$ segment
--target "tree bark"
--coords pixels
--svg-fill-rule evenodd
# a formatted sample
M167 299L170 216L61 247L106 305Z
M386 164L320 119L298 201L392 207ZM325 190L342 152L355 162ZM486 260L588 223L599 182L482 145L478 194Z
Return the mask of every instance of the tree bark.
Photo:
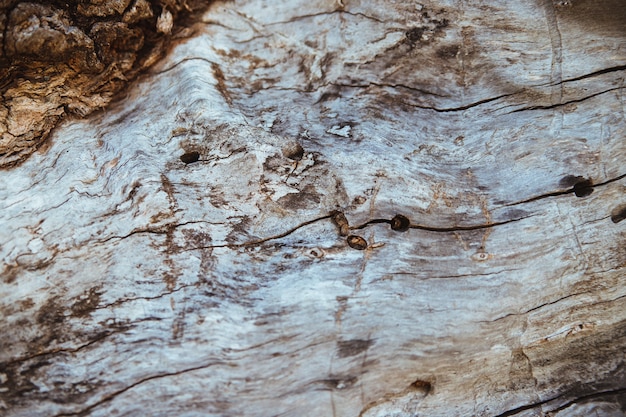
M620 0L387 2L378 0L216 2L203 17L198 35L181 44L105 111L61 124L38 153L0 174L0 317L0 408L6 416L468 416L626 416L626 250L625 141L626 10Z

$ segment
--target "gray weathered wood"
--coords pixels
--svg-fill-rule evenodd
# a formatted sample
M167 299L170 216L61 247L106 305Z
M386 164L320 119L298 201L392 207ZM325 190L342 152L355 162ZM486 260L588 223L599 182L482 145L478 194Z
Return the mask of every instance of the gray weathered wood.
M626 70L625 10L620 1L437 2L329 1L248 1L216 3L205 16L201 34L180 45L112 107L84 120L68 121L55 131L48 146L23 164L0 173L0 317L0 408L6 416L328 416L624 416L626 387L623 356L626 347L625 222L620 222L626 208L624 86ZM351 226L349 233L368 240L367 250L352 249L330 216L342 211ZM409 231L393 231L387 222L399 213L411 219ZM180 158L195 151L200 160L186 165Z

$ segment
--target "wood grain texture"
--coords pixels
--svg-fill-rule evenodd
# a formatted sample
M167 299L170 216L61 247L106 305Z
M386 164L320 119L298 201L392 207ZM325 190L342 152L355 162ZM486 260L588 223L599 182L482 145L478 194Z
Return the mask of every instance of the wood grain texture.
M624 416L626 407L626 252L624 248L626 196L624 90L626 67L625 13L619 1L445 2L322 1L318 2L249 0L214 4L204 17L202 33L177 47L170 56L103 113L65 123L53 133L50 144L21 165L2 173L0 184L0 333L0 408L6 416L498 416ZM368 247L360 251L348 244L346 234L363 238ZM411 220L408 228L390 225L398 213Z

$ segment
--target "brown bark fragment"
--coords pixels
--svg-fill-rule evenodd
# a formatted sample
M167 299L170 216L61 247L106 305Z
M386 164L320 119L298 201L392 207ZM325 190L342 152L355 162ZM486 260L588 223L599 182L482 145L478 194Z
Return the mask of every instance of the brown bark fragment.
M162 55L179 30L187 26L209 6L210 2L177 0L115 0L111 1L96 0L88 2L26 2L6 1L0 5L0 95L0 168L6 168L21 163L40 146L57 123L68 115L84 116L107 105L113 96L118 93L140 72L156 62L155 57Z

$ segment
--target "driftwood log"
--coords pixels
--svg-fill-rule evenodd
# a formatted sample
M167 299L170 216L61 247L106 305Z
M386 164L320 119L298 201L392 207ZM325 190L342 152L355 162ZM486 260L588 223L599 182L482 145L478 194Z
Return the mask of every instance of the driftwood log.
M45 144L23 162L0 170L0 415L12 416L626 416L626 141L626 8L621 0L527 1L283 1L243 0L213 4L196 25L197 35L181 43L103 111L59 124Z

